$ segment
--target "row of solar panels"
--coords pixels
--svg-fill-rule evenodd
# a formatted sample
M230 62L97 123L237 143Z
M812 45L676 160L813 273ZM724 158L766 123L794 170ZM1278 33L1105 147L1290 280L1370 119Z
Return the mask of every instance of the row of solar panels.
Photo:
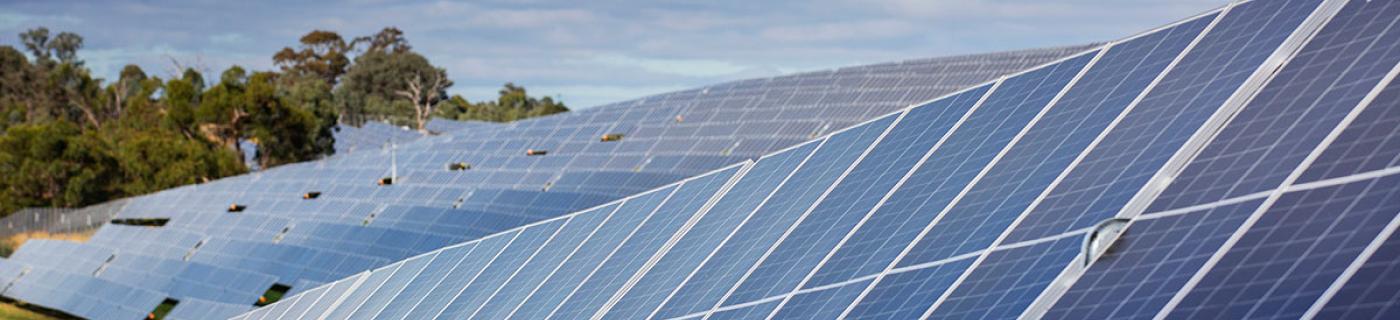
M132 293L131 310L150 310L161 296L182 301L175 315L214 316L189 310L208 305L249 306L265 289L274 284L290 285L293 293L405 257L595 205L797 143L818 122L823 133L860 119L959 88L1077 51L1071 48L937 59L737 82L514 123L490 126L489 131L470 126L380 149L342 154L323 161L293 165L137 198L116 219L143 225L108 224L87 243L35 242L0 265L11 276L2 279L17 290L3 292L6 296L98 319L109 315L89 312L88 304L110 305L110 299L80 294L85 286L50 286L24 274L39 274ZM759 127L723 114L769 115ZM728 154L705 147L677 147L689 145L724 145L725 128L731 128ZM621 141L599 142L599 136L626 130ZM718 135L688 145L686 136L717 132ZM394 171L399 174L391 186L378 186L374 183ZM774 119L814 119L792 126L775 125ZM553 151L544 156L526 156L522 150L534 147ZM934 83L899 83L888 89L894 79L922 78ZM471 163L471 170L451 171L448 164ZM226 306L220 314L228 317L242 310ZM228 279L239 279L239 286L222 287ZM948 76L929 77L926 73L936 69Z
M431 252L308 291L237 319L608 318L1039 318L1260 318L1335 317L1394 318L1396 255L1391 235L1400 225L1400 106L1400 28L1400 4L1383 1L1263 0L1244 2L870 122L794 148L591 209Z

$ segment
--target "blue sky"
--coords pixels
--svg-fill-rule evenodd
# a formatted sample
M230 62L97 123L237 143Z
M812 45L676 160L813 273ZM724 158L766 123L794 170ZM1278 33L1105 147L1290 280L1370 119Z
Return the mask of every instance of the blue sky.
M1085 43L1120 38L1224 5L1226 0L954 0L670 1L399 1L357 0L337 2L275 1L146 0L142 1L5 1L0 6L0 45L18 45L18 32L37 26L84 35L87 46L79 54L98 76L112 78L124 64L136 63L151 74L168 78L176 61L214 74L234 64L257 69L272 69L270 55L312 29L333 30L347 37L370 34L387 25L402 28L413 48L447 71L457 84L450 90L474 100L492 98L502 83L512 81L525 86L534 94L558 96L577 108L729 80L933 56Z

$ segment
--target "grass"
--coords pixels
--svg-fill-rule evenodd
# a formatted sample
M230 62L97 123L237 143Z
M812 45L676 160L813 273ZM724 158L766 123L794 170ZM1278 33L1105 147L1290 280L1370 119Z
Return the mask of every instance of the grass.
M15 305L6 303L7 304L0 304L0 319L23 320L52 320L59 319L32 311L24 309Z

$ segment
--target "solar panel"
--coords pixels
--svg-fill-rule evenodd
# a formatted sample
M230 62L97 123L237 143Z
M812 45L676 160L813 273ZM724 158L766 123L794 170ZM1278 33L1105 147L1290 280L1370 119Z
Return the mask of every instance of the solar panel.
M652 215L688 203L659 223L639 217L627 240L611 240L596 250L610 254L584 264L588 277L556 272L569 280L538 299L562 306L548 311L517 308L513 316L575 318L989 318L1297 317L1321 314L1378 315L1389 310L1385 281L1358 282L1394 269L1387 241L1398 226L1400 173L1386 148L1368 148L1362 154L1333 148L1385 141L1392 132L1376 132L1388 100L1381 100L1400 67L1388 39L1398 5L1378 2L1285 0L1243 2L844 130L801 147L761 159L728 188L697 189L689 182L661 189L666 196ZM720 171L687 181L727 181L731 175ZM1116 232L1100 220L1125 217ZM692 199L711 199L708 212Z
M1384 317L1394 312L1395 229L1400 228L1400 148L1395 148L1397 51L1399 3L1361 0L1258 0L1241 2L1105 45L1042 54L1004 53L961 63L912 61L729 83L501 126L478 136L450 133L405 144L397 157L408 165L391 188L369 184L387 171L373 165L388 154L368 151L199 187L167 191L127 206L132 218L154 211L188 212L151 237L125 226L102 231L95 244L29 244L0 266L3 294L87 316L94 305L144 312L167 295L195 299L190 305L219 310L278 281L306 286L282 301L247 313L243 319L306 318L743 319L798 318L1215 318ZM172 276L154 276L112 256L111 243L130 239ZM332 185L318 200L282 197L304 193L317 172L335 172ZM219 206L246 203L247 211L231 216ZM473 162L471 170L446 171L444 163ZM286 209L319 212L302 216L275 216ZM986 70L984 62L1023 71ZM551 150L545 155L526 156L526 149Z

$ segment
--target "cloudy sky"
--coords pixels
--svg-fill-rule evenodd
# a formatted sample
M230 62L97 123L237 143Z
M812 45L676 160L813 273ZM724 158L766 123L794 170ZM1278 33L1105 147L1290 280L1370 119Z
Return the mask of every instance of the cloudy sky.
M576 108L728 80L915 58L1112 40L1224 5L1227 0L796 0L620 1L402 1L356 0L333 3L286 0L275 1L157 0L133 1L0 1L0 45L18 45L18 32L37 26L79 33L87 43L79 55L100 76L113 78L122 65L136 63L154 75L169 76L174 60L214 74L233 64L259 69L271 69L271 54L313 29L333 30L347 37L370 34L388 25L404 29L411 46L445 69L457 84L449 90L475 100L491 98L503 82L512 81L526 86L532 93L559 96Z

